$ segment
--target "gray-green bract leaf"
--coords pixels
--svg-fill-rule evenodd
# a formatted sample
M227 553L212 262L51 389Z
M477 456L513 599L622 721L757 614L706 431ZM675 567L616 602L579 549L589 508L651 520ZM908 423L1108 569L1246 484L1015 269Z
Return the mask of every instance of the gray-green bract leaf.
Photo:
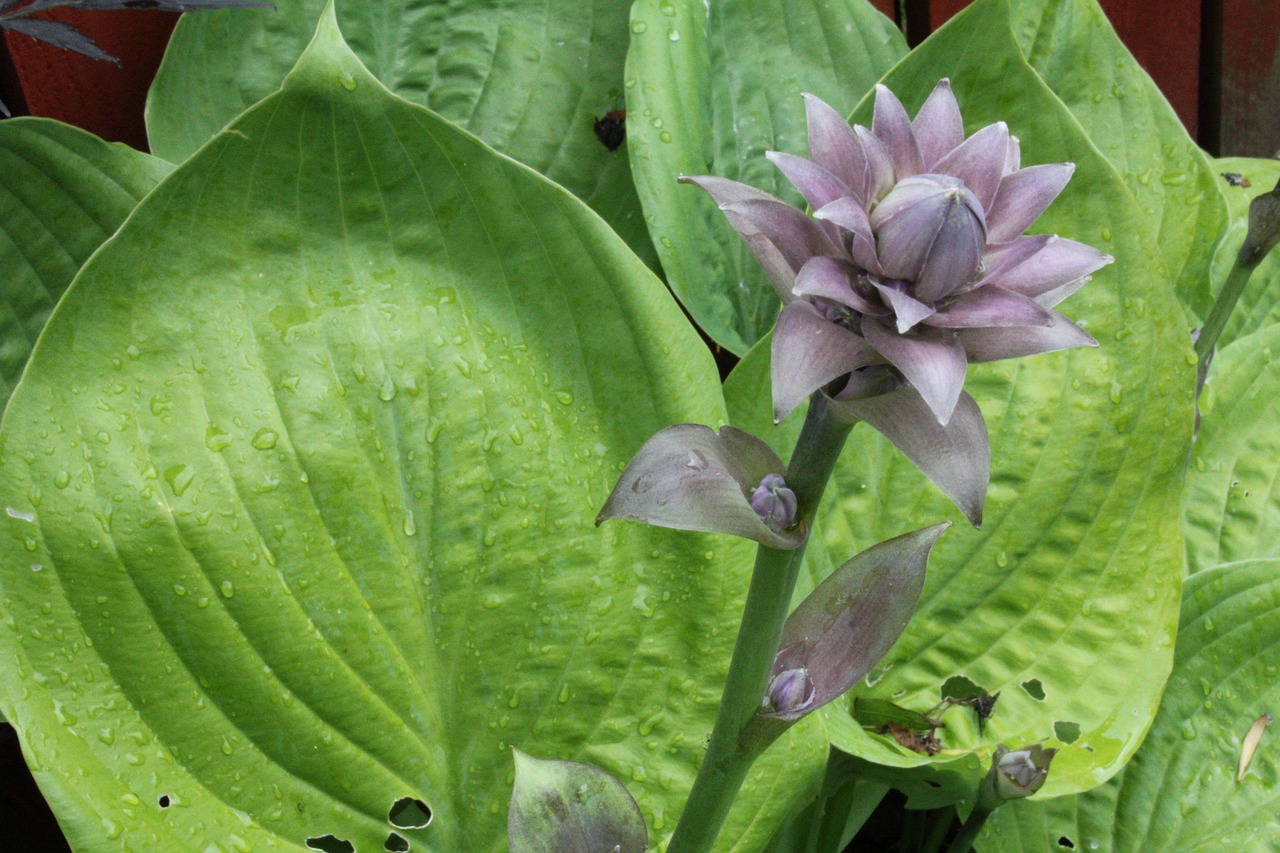
M1215 293L1225 280L1236 259L1247 231L1249 206L1253 198L1274 188L1280 177L1280 161L1266 158L1224 158L1212 161L1214 172L1220 181L1228 205L1230 224L1214 257L1211 278ZM1280 255L1272 251L1255 269L1220 338L1217 359L1226 345L1233 341L1280 321Z
M648 836L643 817L635 801L617 778L597 767L579 762L536 759L515 749L515 778L508 818L509 853L644 853L648 846Z
M1259 718L1280 708L1280 684L1274 675L1280 666L1280 560L1245 560L1208 569L1188 579L1184 593L1174 669L1160 709L1141 748L1121 773L1107 784L1079 797L1044 803L1016 803L995 812L977 846L984 852L1065 849L1064 838L1078 851L1116 853L1242 851L1271 851L1280 832L1276 811L1280 753L1275 725L1263 733L1240 782L1236 779L1246 736Z
M1041 797L1089 789L1116 771L1136 748L1155 710L1171 661L1182 559L1177 507L1191 432L1194 377L1189 341L1153 239L1123 182L1069 113L1024 60L1009 27L1009 6L1002 0L978 0L896 68L885 82L914 111L942 76L950 77L966 120L978 127L1002 119L1021 140L1024 164L1075 161L1077 169L1066 189L1033 228L1104 247L1117 259L1062 307L1102 344L1098 349L1041 355L1016 362L974 365L966 384L988 420L993 472L982 531L955 529L936 547L919 609L902 638L857 694L888 698L910 710L925 711L937 703L941 684L959 674L1002 696L980 734L974 714L955 708L944 716L943 746L958 752L927 758L857 726L840 703L825 711L835 745L848 752L891 767L964 761L969 780L951 796L969 795L997 742L1062 747ZM853 432L814 526L808 553L813 581L855 548L955 513L949 503L897 450L863 426ZM734 423L784 447L799 425L797 415L768 434L767 358L758 348L741 363L726 390ZM1056 739L1056 723L1078 723L1081 735L1070 745ZM1020 686L1038 679L1043 700ZM869 118L869 99L856 116Z
M1280 557L1280 486L1277 482L1277 468L1280 464L1280 431L1275 427L1280 414L1280 362L1274 359L1280 348L1280 326L1273 325L1249 335L1216 352L1200 403L1200 431L1194 446L1184 499L1184 522L1188 570L1193 573L1218 564L1248 559ZM1249 289L1261 282L1250 280Z
M811 592L788 617L784 625L779 651L772 674L803 668L813 686L813 700L798 711L804 713L833 701L865 676L893 646L913 614L924 582L929 553L950 522L917 530L870 547L840 566ZM794 718L786 714L777 714L784 719Z
M738 180L802 206L801 198L763 155L769 149L804 154L805 114L801 93L811 92L845 113L907 49L901 33L865 0L783 2L771 0L703 4L702 0L639 0L632 8L632 44L626 61L628 138L636 184L668 282L698 324L719 344L740 355L771 328L780 306L775 291L744 244L704 192L675 183L676 175L711 175Z
M656 263L632 180L625 148L608 151L593 129L596 120L624 106L623 67L628 41L628 4L622 0L468 0L448 3L413 0L346 0L338 4L339 19L354 51L379 80L403 98L427 106L471 131L495 148L538 170L586 201L653 267ZM249 106L276 90L311 36L325 0L287 0L274 9L229 11L187 16L180 21L148 99L147 118L149 141L155 154L179 163Z
M1193 142L1167 100L1119 39L1096 0L1021 0L1011 4L1013 28L1027 61L1067 107L1119 173L1137 204L1139 217L1151 228L1182 304L1194 316L1204 318L1211 303L1208 268L1221 232L1227 221L1218 179L1203 151Z
M394 831L416 850L505 851L511 745L602 766L627 781L655 834L671 831L711 727L749 569L751 547L734 539L623 526L598 531L591 521L634 447L671 422L725 420L713 360L658 279L576 198L433 114L387 93L346 48L330 20L280 92L248 112L157 187L78 275L46 328L0 427L0 536L7 543L0 569L0 707L21 735L28 760L76 850L185 850L381 848ZM803 725L750 782L723 849L769 836L804 795L826 752L821 730ZM423 802L435 817L427 828L395 828L388 815L405 798Z
M3 271L4 310L0 338L0 409L4 405L25 366L31 348L57 302L85 260L113 234L143 196L172 168L168 163L119 144L110 144L74 127L46 119L22 118L0 123L0 267Z

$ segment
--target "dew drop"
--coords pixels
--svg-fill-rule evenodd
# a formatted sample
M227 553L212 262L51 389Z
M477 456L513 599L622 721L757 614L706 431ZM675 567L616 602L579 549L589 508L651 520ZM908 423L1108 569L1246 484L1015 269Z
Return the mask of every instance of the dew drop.
M347 72L344 72L339 76L338 81L344 90L351 92L355 91L358 85L357 82L351 74Z
M574 396L569 390L563 390L555 392L555 397L558 402L563 405L572 405L574 401Z
M636 34L641 34L647 31L647 23L642 21L636 21L631 24L631 31Z
M263 450L269 450L276 447L279 437L278 433L271 429L265 427L258 430L251 442L252 446L256 449Z
M233 597L235 593L234 584L231 580L223 580L220 585L220 591L223 597L229 599Z

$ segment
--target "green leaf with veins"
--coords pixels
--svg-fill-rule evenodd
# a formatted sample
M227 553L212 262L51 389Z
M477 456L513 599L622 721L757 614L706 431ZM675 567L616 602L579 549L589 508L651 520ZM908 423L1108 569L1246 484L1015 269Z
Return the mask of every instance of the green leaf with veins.
M1213 167L1223 185L1222 191L1227 200L1230 224L1214 257L1211 278L1215 293L1225 280L1235 262L1248 228L1249 205L1254 197L1272 190L1280 180L1280 160L1242 157L1212 160ZM1219 340L1219 351L1232 342L1280 321L1280 253L1273 250L1254 270ZM1238 182L1233 186L1224 175ZM1211 366L1210 377L1217 368Z
M1122 177L1138 208L1138 215L1154 235L1182 305L1192 317L1205 317L1211 304L1209 268L1215 247L1227 222L1220 182L1204 152L1195 144L1163 94L1122 43L1096 0L1022 0L1011 5L1013 28L1027 62L1068 109Z
M426 106L471 131L493 147L539 171L586 201L652 268L657 266L630 174L625 147L610 152L594 134L594 121L624 105L623 68L628 42L628 2L618 0L466 0L446 3L403 0L356 1L339 3L339 18L353 50L383 84L406 99ZM292 0L273 9L217 12L182 17L148 97L147 124L152 151L176 163L184 160L245 109L275 91L310 39L325 0Z
M1277 465L1280 460L1280 434L1275 427L1280 414L1280 361L1275 360L1280 348L1280 326L1271 325L1242 338L1216 352L1200 402L1200 431L1192 453L1184 501L1184 522L1188 571L1196 572L1218 564L1257 558L1280 558L1280 489L1277 482Z
M1230 563L1204 570L1188 579L1184 591L1176 657L1167 692L1145 741L1133 759L1111 782L1078 797L1047 802L1019 801L996 811L976 845L983 852L1065 849L1064 838L1076 849L1101 853L1144 853L1156 850L1195 853L1272 850L1280 829L1276 813L1280 760L1275 724L1267 730L1238 780L1245 737L1259 718L1280 708L1280 684L1274 676L1280 667L1280 560L1268 559Z
M640 0L632 6L632 42L627 61L628 138L636 184L668 282L696 322L718 344L740 355L771 328L781 305L774 290L739 237L704 191L675 183L676 175L714 175L735 179L800 204L800 196L763 156L769 149L805 154L805 112L801 94L810 91L846 113L906 51L905 40L893 24L864 0L806 0L784 3L760 0L708 4L700 0Z
M0 410L6 403L25 366L32 347L57 302L85 260L118 228L139 201L173 168L167 163L121 144L108 143L82 130L46 118L18 118L0 123L0 258L4 295L0 327Z
M919 610L901 639L856 695L880 697L921 713L936 704L946 679L961 674L1002 698L980 732L973 712L955 707L942 715L944 753L928 758L857 726L843 704L825 713L835 746L872 762L902 768L960 762L961 776L942 780L952 801L970 795L995 745L1038 742L1061 747L1041 797L1085 791L1118 770L1137 747L1155 711L1171 662L1182 562L1178 501L1190 442L1194 373L1188 338L1151 230L1144 227L1130 192L1094 142L1025 61L1009 27L1009 8L1005 0L978 0L895 68L885 81L914 112L941 76L950 76L969 130L1003 119L1021 139L1024 163L1075 161L1078 167L1068 187L1033 228L1106 247L1117 259L1061 308L1099 340L1102 346L970 367L966 387L982 407L992 439L992 478L982 530L969 529L954 507L902 455L866 425L855 428L818 517L808 555L810 584L861 547L949 517L959 522L935 549ZM784 450L799 426L799 414L770 429L767 338L739 366L725 387L733 422ZM1069 745L1058 741L1056 723L1078 723L1081 736ZM854 116L865 124L870 117L869 98ZM1043 699L1021 685L1039 680Z
M430 826L395 830L418 851L504 851L512 747L596 764L627 782L656 838L671 831L712 722L751 560L745 541L591 522L624 463L652 432L675 421L723 422L724 410L712 360L663 286L602 222L570 194L437 116L390 94L360 65L329 18L280 92L257 105L175 171L83 268L44 333L0 427L0 536L8 542L0 568L0 707L15 724L34 772L76 850L148 850L303 849L307 842L378 850L398 824L389 812L408 797L432 812ZM825 760L826 739L817 725L797 726L751 778L720 849L755 850L799 806Z

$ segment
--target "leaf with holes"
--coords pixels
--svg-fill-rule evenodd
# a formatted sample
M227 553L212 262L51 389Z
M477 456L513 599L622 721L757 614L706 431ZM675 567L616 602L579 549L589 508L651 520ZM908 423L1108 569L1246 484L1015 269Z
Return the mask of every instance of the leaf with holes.
M79 273L37 346L0 429L0 535L8 542L0 568L0 706L19 731L35 775L77 849L293 849L504 850L511 745L595 764L627 781L655 834L671 831L711 726L748 571L750 548L731 539L626 526L598 531L591 522L623 465L650 434L675 421L722 422L725 414L712 360L658 279L575 197L437 116L390 94L360 65L329 18L281 91L250 110L160 185ZM723 848L751 849L799 805L826 755L820 728L799 726L747 789Z
M641 0L632 6L632 43L627 59L628 140L637 187L668 282L697 323L720 345L740 355L772 327L779 308L777 296L743 242L706 194L675 182L674 175L714 175L735 179L800 204L800 197L763 156L768 149L804 154L805 114L801 94L810 91L845 112L907 51L901 33L865 0L809 0L780 4L773 0L710 4L699 0Z
M1275 729L1266 730L1267 717L1280 709L1280 687L1274 675L1280 666L1280 560L1245 560L1207 569L1188 579L1184 593L1174 669L1161 708L1142 747L1124 770L1107 784L1081 796L1047 803L1019 802L996 812L978 842L984 852L1065 849L1127 853L1161 850L1195 853L1225 850L1270 850L1280 833L1280 822L1275 815L1280 762Z
M612 0L512 0L424 3L417 0L348 1L339 4L339 19L354 51L381 82L403 97L432 109L477 135L490 145L546 175L586 201L650 266L657 266L631 178L626 149L608 150L593 130L596 120L624 106L623 67L628 42L627 4ZM179 23L148 98L147 125L152 151L174 162L184 160L245 109L276 90L310 38L325 0L292 0L267 10L237 10L184 17Z
M1022 58L1003 0L979 0L894 69L885 81L914 111L943 73L950 75L966 119L978 127L1002 119L1022 141L1023 163L1076 162L1075 177L1034 228L1097 245L1108 230L1115 261L1062 307L1102 343L1100 348L1042 355L1018 361L971 366L966 384L984 412L992 442L992 478L982 530L959 525L935 548L920 607L901 639L857 695L885 698L912 711L926 712L940 701L947 679L960 674L1002 698L983 726L969 708L952 708L942 715L944 754L930 758L855 724L845 705L825 712L835 746L891 768L960 762L964 776L949 797L970 795L997 742L1060 746L1043 797L1089 789L1117 770L1137 746L1154 712L1171 662L1181 564L1178 501L1190 438L1194 377L1187 338L1155 244L1124 184L1069 113ZM808 554L810 583L862 547L919 526L958 516L949 501L878 434L861 425L854 430L815 523ZM795 414L778 429L770 429L767 343L761 342L738 367L725 388L734 424L785 448L800 425ZM869 101L854 116L869 118Z
M0 122L0 269L4 270L3 282L5 307L0 346L0 409L5 404L27 361L32 346L61 295L86 259L116 230L140 200L173 168L167 163L122 145L107 143L79 129L46 119L24 118Z

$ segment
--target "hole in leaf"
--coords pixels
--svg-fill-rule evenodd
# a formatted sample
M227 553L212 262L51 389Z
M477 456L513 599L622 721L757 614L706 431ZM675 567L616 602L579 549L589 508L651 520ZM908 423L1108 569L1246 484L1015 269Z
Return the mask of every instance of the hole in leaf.
M1065 836L1063 836L1058 839L1058 846L1065 848L1074 849L1075 845L1071 839Z
M324 853L355 853L355 846L347 840L338 838L331 834L322 836L305 838L306 848Z
M159 795L157 803L160 809L165 809L169 808L171 804L171 800L170 796L166 794Z
M1054 723L1054 727L1055 737L1065 744L1071 744L1078 740L1080 736L1080 727L1078 723L1066 721L1059 721Z
M1034 678L1021 683L1021 686L1027 694L1037 701L1044 701L1046 697L1041 681Z
M388 836L384 844L384 849L390 853L407 853L411 848L410 842L398 833L392 832Z
M981 687L964 675L956 675L946 679L941 688L941 696L943 700L950 699L964 701L987 697L990 692Z
M397 829L422 829L428 827L434 817L431 808L421 800L410 797L405 797L397 800L392 805L388 814L388 822Z

